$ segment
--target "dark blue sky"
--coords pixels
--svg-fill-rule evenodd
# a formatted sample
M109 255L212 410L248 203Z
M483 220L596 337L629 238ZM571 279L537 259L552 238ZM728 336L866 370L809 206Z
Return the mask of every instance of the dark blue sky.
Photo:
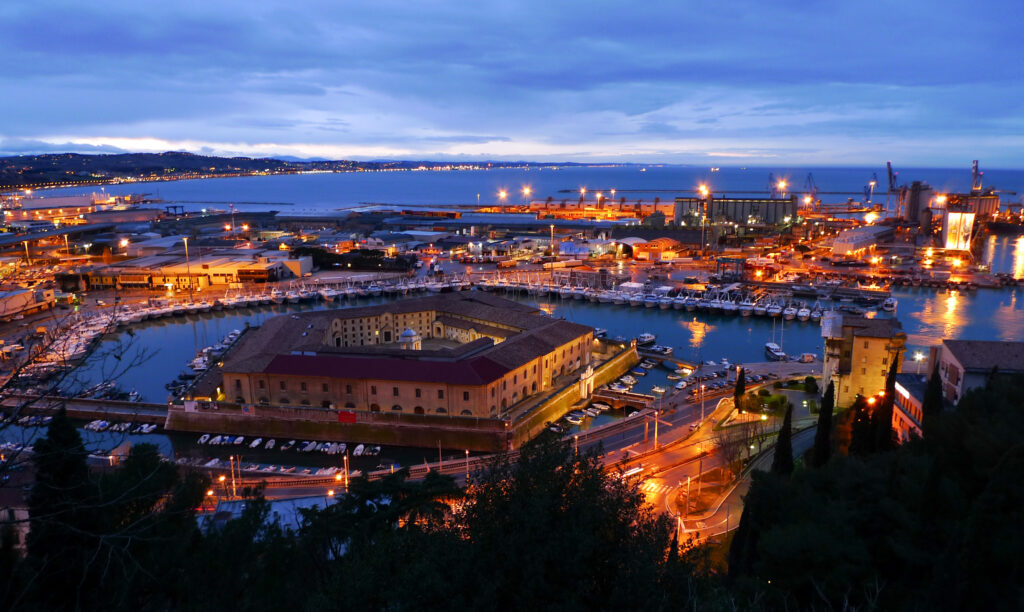
M977 157L989 167L1024 167L1024 4L1021 0L860 2L789 1L639 2L564 1L338 2L97 0L93 2L7 0L0 5L0 153L181 149L207 153L340 158L439 158L675 162L708 165L763 164L879 164L890 158L902 165L960 166Z

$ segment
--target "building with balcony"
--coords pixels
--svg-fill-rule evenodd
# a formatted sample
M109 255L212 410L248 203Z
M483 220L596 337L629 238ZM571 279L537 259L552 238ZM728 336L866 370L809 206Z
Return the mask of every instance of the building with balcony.
M831 312L822 318L822 334L825 344L823 368L823 380L826 386L828 381L835 383L835 405L840 406L850 405L857 395L869 396L884 390L886 377L893 360L901 362L906 343L906 335L897 319L891 318L881 318L869 319L862 316Z

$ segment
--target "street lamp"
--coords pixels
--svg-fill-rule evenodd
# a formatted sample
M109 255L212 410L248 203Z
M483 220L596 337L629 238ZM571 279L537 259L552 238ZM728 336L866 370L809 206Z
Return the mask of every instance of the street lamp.
M700 387L701 403L701 423L703 423L705 416L705 406L704 397L705 385L701 383Z
M920 374L921 367L921 363L923 362L925 358L924 354L920 351L915 351L913 358L917 365L917 374Z
M465 451L465 459L466 481L468 487L469 481L469 453L468 449L466 450Z
M528 186L524 186L522 189L522 193L524 198L524 200L528 205L529 201L529 198L532 193L532 189Z
M498 195L499 201L503 204L507 197L507 191L503 189L498 191Z

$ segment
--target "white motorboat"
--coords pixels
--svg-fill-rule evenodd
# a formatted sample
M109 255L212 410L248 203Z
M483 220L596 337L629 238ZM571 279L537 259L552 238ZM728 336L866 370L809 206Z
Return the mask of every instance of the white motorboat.
M781 361L786 359L787 355L784 353L779 345L773 342L769 342L765 344L765 353L768 359L774 361Z
M811 315L811 310L807 306L803 306L798 309L796 315L799 320L805 322L809 320Z
M650 345L654 343L656 339L656 335L654 334L645 332L639 335L637 339L638 345L642 346L646 345Z
M889 312L893 312L896 310L898 303L896 298L892 297L888 297L883 301L882 306L882 310Z

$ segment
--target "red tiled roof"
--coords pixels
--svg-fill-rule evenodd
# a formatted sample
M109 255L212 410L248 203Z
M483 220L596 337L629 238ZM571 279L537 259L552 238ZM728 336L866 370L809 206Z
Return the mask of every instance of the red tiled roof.
M326 355L276 355L263 370L264 374L298 376L393 380L461 385L485 385L498 379L510 370L484 356L462 361L426 361L413 359L357 357Z

